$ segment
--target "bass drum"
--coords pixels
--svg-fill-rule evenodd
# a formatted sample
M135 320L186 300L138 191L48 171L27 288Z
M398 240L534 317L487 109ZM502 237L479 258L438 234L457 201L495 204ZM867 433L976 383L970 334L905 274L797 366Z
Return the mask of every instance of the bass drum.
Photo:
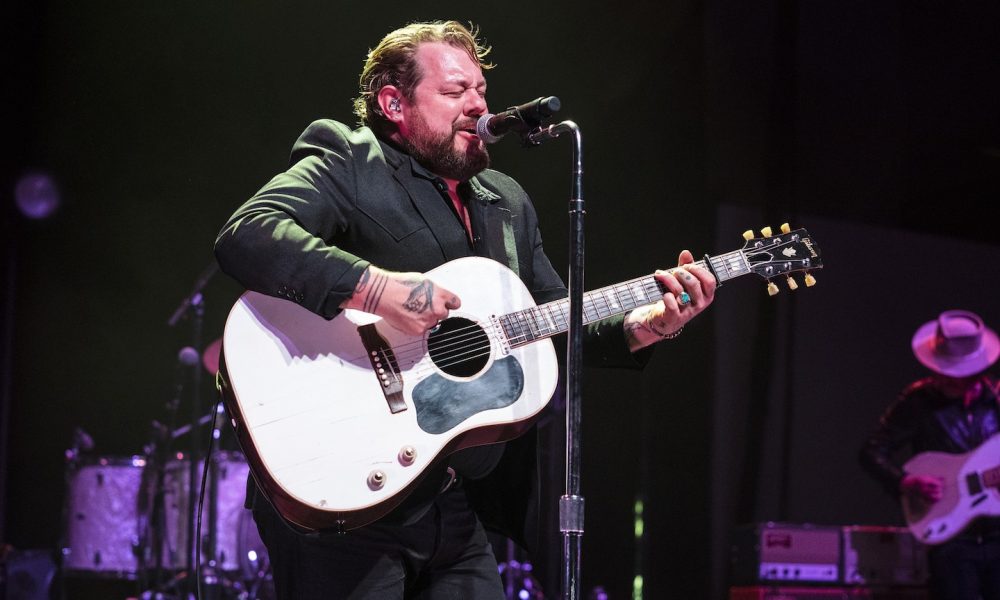
M67 471L67 496L64 511L64 544L62 550L62 568L66 574L115 578L134 579L137 573L138 519L138 495L146 459L140 456L126 457L100 456L86 458L71 464Z

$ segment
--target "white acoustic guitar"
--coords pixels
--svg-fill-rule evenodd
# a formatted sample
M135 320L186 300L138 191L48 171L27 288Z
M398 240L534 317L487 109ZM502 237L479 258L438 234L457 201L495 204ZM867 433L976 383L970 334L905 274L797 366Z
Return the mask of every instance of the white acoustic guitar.
M974 519L981 516L1000 516L1000 434L992 437L974 450L963 454L955 454L939 452L925 452L912 457L903 467L907 473L943 478L942 497L938 502L928 502L917 496L904 493L901 499L904 515L910 530L916 539L926 544L936 545L948 541L961 532Z
M522 281L511 271L491 259L472 257L451 261L427 273L428 278L460 295L463 305L436 329L420 337L403 334L371 314L348 310L328 321L287 300L247 291L228 316L223 341L222 389L225 404L258 485L286 521L306 530L348 530L372 522L396 507L418 483L423 472L458 449L513 439L527 430L552 397L558 377L556 354L549 338L568 330L568 299L536 306ZM805 230L790 231L784 225L782 234L754 239L748 232L745 248L699 262L714 273L720 283L753 272L769 279L822 267L819 250ZM652 274L585 294L583 323L589 323L657 301L665 293Z

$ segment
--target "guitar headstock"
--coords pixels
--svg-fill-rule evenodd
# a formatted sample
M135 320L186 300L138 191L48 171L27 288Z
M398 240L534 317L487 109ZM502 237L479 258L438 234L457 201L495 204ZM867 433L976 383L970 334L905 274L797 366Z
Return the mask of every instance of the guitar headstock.
M770 227L762 228L760 237L755 237L752 231L748 230L743 235L746 242L742 251L750 270L768 280L768 293L772 296L778 293L779 289L772 279L784 276L789 289L795 290L799 285L791 275L798 272L804 272L803 282L809 287L815 285L816 281L810 271L822 268L822 259L819 247L804 228L792 230L786 222L780 227L781 234L773 235Z

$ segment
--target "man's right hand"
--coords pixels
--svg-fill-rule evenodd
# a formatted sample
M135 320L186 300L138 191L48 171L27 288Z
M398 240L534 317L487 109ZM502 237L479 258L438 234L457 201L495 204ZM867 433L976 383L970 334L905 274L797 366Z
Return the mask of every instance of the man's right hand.
M448 317L449 311L461 307L461 301L454 293L438 285L420 273L401 273L387 271L370 265L360 279L351 298L342 303L340 307L359 310L377 315L398 330L413 335L420 335Z
M901 492L918 496L927 501L933 503L941 500L943 493L943 479L938 477L908 474L901 481L900 486Z

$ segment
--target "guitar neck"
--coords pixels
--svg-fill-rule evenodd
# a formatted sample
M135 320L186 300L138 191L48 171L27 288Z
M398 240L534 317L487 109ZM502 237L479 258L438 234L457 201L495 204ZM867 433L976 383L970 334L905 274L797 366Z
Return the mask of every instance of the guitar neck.
M582 321L585 325L610 317L629 312L633 309L659 301L667 290L652 274L584 293ZM566 332L569 326L569 299L563 299L500 316L499 321L512 347L518 347ZM709 269L720 284L730 279L751 273L751 267L742 249L695 262L695 266ZM682 269L675 268L668 271L672 273Z

